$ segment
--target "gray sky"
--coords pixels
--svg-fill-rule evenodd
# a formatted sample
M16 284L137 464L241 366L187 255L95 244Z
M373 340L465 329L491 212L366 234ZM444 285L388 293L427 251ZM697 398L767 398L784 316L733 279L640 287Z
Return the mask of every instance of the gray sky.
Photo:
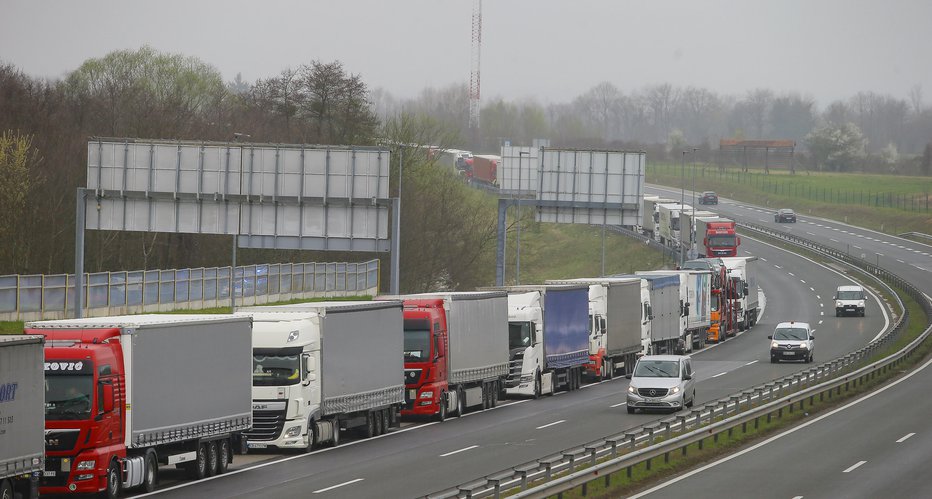
M563 0L487 0L483 1L482 98L534 98L544 101L566 101L607 80L627 92L654 83L697 86L736 95L760 86L780 92L794 90L815 97L822 105L865 89L906 99L909 88L921 84L926 102L932 100L932 5L930 0ZM399 97L414 97L421 89L469 81L472 0L340 0L326 1L231 0L67 1L32 0L0 0L0 61L13 64L33 76L61 77L87 59L119 49L135 49L146 43L161 51L195 56L219 69L228 81L239 71L249 82L313 60L341 60L348 71L361 74L371 89L381 87Z

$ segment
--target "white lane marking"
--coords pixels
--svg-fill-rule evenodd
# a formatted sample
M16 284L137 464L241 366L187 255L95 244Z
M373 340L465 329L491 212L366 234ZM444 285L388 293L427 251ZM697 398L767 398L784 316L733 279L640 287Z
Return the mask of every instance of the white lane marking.
M560 420L555 422L540 426L535 429L542 429L559 424L560 424L566 421L564 420Z
M479 447L478 445L473 445L468 447L457 450L443 454L440 455L440 457L446 457L452 455L470 450Z
M801 279L800 278L800 282L804 284L806 283L806 281Z
M909 433L897 440L896 439L896 443L901 443L913 436L916 434L914 433Z
M802 499L805 497L803 496L796 496L791 499Z
M832 416L837 413L848 409L886 391L920 373L932 363L932 358L920 367L887 385L845 405L795 427L789 429L752 446L694 470L676 477L640 493L629 497L628 499L638 499L652 493L702 472L741 456L754 451L764 446Z
M716 378L727 374L727 372L724 372L711 376L711 378Z
M859 462L844 470L843 473L848 473L856 469L867 462L868 461L859 461Z
M311 493L316 494L323 493L334 489L355 483L365 480L362 478L358 478L353 480L336 485L326 488L314 491Z
M824 304L822 303L820 303L820 307L824 307Z
M814 233L806 231L807 234L811 235L815 235Z
M500 405L487 409L468 413L459 417L468 417L473 416L479 414L483 414L489 411L498 409L521 403L529 402L534 399L520 399L522 400L508 401L503 403L500 401Z
M810 287L810 290L814 292L814 288L812 287Z
M758 362L760 360L755 360L750 362L749 362L744 365L746 366L751 365Z
M622 402L622 403L615 404L610 406L610 408L614 408L626 405L626 402Z
M831 238L829 239L832 241L838 243L839 241L835 239Z
M856 245L854 245L851 247L858 249L864 249Z
M795 274L791 273L793 272L788 272L788 275L795 277Z
M904 263L906 262L900 259L898 259L896 260L900 263Z
M759 257L761 261L767 262L765 261L768 261L764 258L763 257Z
M822 325L821 324L825 321L821 320L820 320L818 324Z
M820 316L824 316L824 312L820 312Z
M817 295L817 299L821 300L821 299L820 295Z
M881 256L885 256L884 254L880 253L876 253L876 255Z
M775 264L774 267L777 269L782 269L782 267L778 265Z

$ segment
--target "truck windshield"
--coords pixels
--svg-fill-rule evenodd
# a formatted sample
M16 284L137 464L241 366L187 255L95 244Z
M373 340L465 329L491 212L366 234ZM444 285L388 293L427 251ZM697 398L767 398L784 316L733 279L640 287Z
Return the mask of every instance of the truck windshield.
M679 377L679 365L678 361L642 360L637 363L633 377Z
M518 322L516 323L509 323L509 349L524 348L532 344L531 329L529 322Z
M839 291L837 297L838 300L859 300L863 299L862 292L860 291Z
M405 329L404 334L404 362L422 362L430 360L430 331L427 329Z
M93 377L89 374L83 375L63 375L51 374L47 372L45 383L45 414L46 420L81 420L91 418Z
M268 352L254 352L253 359L253 386L280 386L297 384L301 381L300 370L300 353Z
M733 235L713 235L708 238L709 239L708 243L710 247L736 247L736 237Z

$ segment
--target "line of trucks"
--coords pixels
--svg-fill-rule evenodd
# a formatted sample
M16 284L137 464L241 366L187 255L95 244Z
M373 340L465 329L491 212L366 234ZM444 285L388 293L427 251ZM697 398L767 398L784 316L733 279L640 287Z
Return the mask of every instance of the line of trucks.
M29 322L22 336L0 338L0 491L26 498L41 494L96 493L115 498L128 488L152 492L165 468L179 468L194 480L226 472L235 454L252 449L292 449L300 451L339 445L342 432L353 431L361 437L375 437L400 424L401 417L443 419L474 409L493 408L503 397L533 397L578 389L586 381L609 379L631 368L639 355L684 352L703 347L716 325L723 334L738 328L739 316L715 315L717 301L744 301L731 309L744 313L757 305L751 258L732 258L720 268L651 271L621 276L550 281L541 285L490 288L472 292L451 292L377 297L373 301L307 303L243 308L226 315L139 315ZM754 301L743 291L754 287ZM714 293L723 282L729 286L721 293Z
M735 221L712 212L696 209L687 204L682 204L675 200L656 196L643 196L643 222L640 229L644 234L671 248L680 248L701 258L736 257L740 239L737 235Z

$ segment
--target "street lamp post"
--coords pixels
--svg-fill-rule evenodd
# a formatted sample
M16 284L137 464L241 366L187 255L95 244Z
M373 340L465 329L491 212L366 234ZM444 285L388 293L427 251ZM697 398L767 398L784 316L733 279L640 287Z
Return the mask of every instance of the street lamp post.
M694 244L698 250L698 244L696 238L695 231L696 192L695 186L696 178L696 152L699 148L692 148L692 215L690 229L690 243L691 241L690 249L691 251Z
M521 158L526 155L529 159L530 163L530 155L529 151L519 151L518 178L518 203L516 207L517 213L517 223L516 246L516 272L515 281L516 285L520 285L520 245L521 223L521 187L522 174L521 163Z
M688 153L684 150L681 157L681 198L679 219L680 223L679 249L680 255L680 267L681 269L685 261L684 258L685 254L683 242L683 235L682 218L685 201L685 155Z

